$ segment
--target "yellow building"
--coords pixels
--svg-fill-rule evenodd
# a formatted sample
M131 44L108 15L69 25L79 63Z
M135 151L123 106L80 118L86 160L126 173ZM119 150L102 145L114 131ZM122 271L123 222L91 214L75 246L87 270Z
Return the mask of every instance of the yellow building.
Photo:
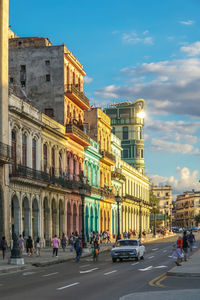
M123 161L121 161L121 166L122 174L125 176L126 180L123 185L122 201L121 214L122 214L121 218L122 222L121 227L121 232L127 232L131 230L135 231L136 235L141 234L144 230L147 232L149 228L149 220L150 210L149 197L150 183L149 178L144 175L135 169L135 168Z
M111 181L111 167L115 165L115 158L111 151L111 130L112 128L110 124L110 118L99 108L93 108L88 111L85 111L84 116L84 122L86 125L88 130L88 134L96 141L100 144L100 149L102 157L99 164L99 172L100 172L99 176L100 180L99 185L103 193L104 199L100 201L100 213L99 217L100 225L99 227L101 232L108 230L111 232L111 208L113 203L115 203L115 198L112 192Z

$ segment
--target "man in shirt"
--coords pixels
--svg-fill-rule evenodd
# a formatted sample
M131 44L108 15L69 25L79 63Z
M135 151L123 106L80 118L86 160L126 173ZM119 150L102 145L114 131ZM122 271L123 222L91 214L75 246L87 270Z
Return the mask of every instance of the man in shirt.
M58 253L59 243L59 238L58 240L57 235L55 235L51 242L52 242L53 246L53 258L55 254L57 258L58 257Z

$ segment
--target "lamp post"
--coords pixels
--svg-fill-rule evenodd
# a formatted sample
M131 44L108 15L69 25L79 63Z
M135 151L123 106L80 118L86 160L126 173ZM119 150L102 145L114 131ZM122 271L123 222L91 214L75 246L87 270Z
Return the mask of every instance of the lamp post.
M119 205L121 201L121 198L118 193L116 197L115 195L116 203L117 201L118 211L118 229L117 240L121 239L120 228L120 216Z
M85 241L85 228L84 215L85 199L86 190L83 186L81 187L80 187L79 191L81 196L82 206L82 244L83 248L87 248L87 245Z
M154 214L154 223L153 234L155 238L156 235L156 210L157 206L155 205L153 206Z
M139 239L141 239L142 235L142 217L141 204L141 200L139 200Z
M173 205L171 202L170 207L170 232L172 232L172 213Z

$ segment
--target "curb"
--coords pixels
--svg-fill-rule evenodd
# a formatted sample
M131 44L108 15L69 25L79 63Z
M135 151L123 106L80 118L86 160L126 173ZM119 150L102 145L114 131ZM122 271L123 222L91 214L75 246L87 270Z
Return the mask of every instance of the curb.
M200 277L200 273L185 273L173 272L169 271L165 273L167 274L165 275L169 276L184 277Z
M0 272L3 273L7 273L14 272L27 269L27 266L17 266L19 267L14 267L2 269L2 271L0 268Z
M72 258L57 259L59 260L45 262L41 263L40 262L34 263L32 263L32 266L38 267L42 267L58 264L73 260L76 258L74 257L70 257ZM90 253L82 255L83 258L87 257L91 257L92 255L93 254ZM100 254L104 252L106 252L112 249L106 248L104 250L103 248L100 252Z

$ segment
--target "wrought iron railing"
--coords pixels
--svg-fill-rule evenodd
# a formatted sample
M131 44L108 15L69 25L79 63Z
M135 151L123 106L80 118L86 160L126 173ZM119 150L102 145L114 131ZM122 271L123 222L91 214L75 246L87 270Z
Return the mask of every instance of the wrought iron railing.
M111 153L106 150L102 150L101 153L103 157L106 157L115 162L116 160L115 156Z
M46 173L41 171L35 170L31 168L24 166L20 165L14 166L13 164L12 168L12 172L11 170L10 176L15 177L22 177L30 179L39 180L39 181L48 182L50 181L50 177L49 174Z
M1 142L0 143L0 161L1 159L5 160L10 161L12 157L12 150L11 146L8 145Z
M78 85L70 84L66 84L65 87L65 93L70 94L74 94L82 101L88 106L89 106L89 99L85 96L84 92L79 91L79 89Z
M67 124L66 127L66 133L69 133L74 134L80 138L88 143L90 143L90 139L88 135L82 130L74 124Z

